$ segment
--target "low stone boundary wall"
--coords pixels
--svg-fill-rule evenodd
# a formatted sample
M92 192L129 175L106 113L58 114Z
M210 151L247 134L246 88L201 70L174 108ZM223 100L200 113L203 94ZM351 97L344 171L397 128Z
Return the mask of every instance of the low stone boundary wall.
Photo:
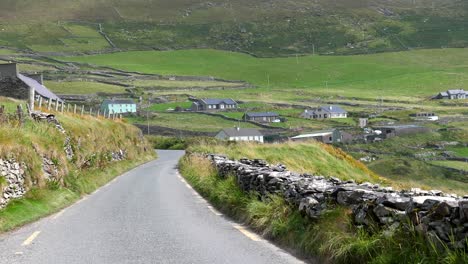
M296 206L302 212L312 218L317 218L331 206L338 204L352 209L355 224L359 226L379 226L393 231L400 226L411 223L420 231L424 233L429 237L436 237L453 247L464 248L468 237L468 196L460 197L453 194L447 194L437 190L427 191L416 188L410 190L396 191L389 187L382 187L377 184L365 183L358 184L353 181L343 181L334 177L328 178L306 174L299 174L286 170L285 166L280 164L275 166L267 164L264 160L256 160L242 159L238 161L232 160L220 155L207 155L219 173L220 177L236 177L239 186L245 191L253 191L264 197L273 194L282 196L290 203Z
M25 182L25 174L26 166L12 159L8 160L0 159L0 176L3 176L4 181L0 183L1 190L0 191L1 196L0 199L0 209L5 207L11 199L18 198L22 197L26 192Z

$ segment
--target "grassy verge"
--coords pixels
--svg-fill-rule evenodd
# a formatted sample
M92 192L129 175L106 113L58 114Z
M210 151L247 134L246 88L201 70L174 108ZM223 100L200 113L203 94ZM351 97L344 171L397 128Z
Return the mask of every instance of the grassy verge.
M302 173L312 173L318 175L338 177L345 180L353 179L359 182L369 181L370 182L381 183L385 182L385 180L369 170L365 165L355 160L350 156L336 148L313 141L307 142L291 142L279 144L263 144L245 143L213 142L200 140L188 148L188 152L225 154L232 158L238 159L243 157L252 158L262 158L273 164L278 163L284 164L291 170Z
M180 170L182 174L198 192L206 198L217 208L236 220L244 222L260 233L265 237L273 240L282 246L290 249L309 259L319 259L318 263L468 263L468 257L465 251L459 250L449 250L444 247L438 247L433 243L428 243L427 239L411 228L398 230L393 233L378 231L371 232L357 228L353 225L350 216L350 210L337 206L317 220L312 220L302 215L280 197L273 196L263 201L259 200L255 194L242 192L236 184L234 177L221 179L209 161L196 155L188 155L180 161Z
M113 164L103 169L93 169L82 171L72 173L66 177L65 187L60 187L52 185L42 189L36 188L29 191L24 198L10 202L6 208L0 211L0 232L5 232L28 223L35 221L41 218L54 213L74 203L83 196L91 193L114 178L131 169L153 158L153 156L149 155L139 159L130 161L124 161Z

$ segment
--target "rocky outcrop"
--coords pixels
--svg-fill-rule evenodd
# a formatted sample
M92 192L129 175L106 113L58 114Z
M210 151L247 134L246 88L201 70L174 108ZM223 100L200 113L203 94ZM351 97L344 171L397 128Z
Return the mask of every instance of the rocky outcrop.
M230 160L223 156L215 155L208 155L208 157L216 167L221 177L236 177L238 185L245 191L254 191L264 198L272 194L281 196L311 218L316 218L327 210L338 204L352 209L355 224L361 226L379 226L388 230L394 230L402 225L406 225L410 223L429 237L437 237L442 241L454 247L466 247L466 240L468 236L468 196L462 197L452 194L447 194L436 190L426 191L416 188L410 190L396 191L389 187L382 187L377 184L367 183L359 184L353 181L343 181L337 178L328 178L306 174L298 174L287 170L284 165L270 165L262 160L256 160L242 159L238 161Z
M18 198L22 197L26 192L25 183L24 185L25 177L25 172L26 166L23 164L21 164L12 159L10 160L6 160L0 159L0 184L1 190L0 195L0 208L4 208L11 199Z

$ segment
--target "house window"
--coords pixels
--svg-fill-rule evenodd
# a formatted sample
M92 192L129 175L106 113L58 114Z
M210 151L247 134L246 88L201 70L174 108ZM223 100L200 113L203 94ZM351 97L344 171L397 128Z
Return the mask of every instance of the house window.
M249 141L252 141L254 139L251 135L249 138Z
M210 105L208 105L208 108L211 109L213 107Z
M260 139L258 138L260 137L256 136L255 135L254 140L258 141Z

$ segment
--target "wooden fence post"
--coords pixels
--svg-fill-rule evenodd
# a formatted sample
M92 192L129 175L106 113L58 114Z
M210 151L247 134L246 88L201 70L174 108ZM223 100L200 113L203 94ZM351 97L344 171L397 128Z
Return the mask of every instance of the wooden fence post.
M61 105L61 113L64 113L64 103L62 100Z
M50 111L51 107L52 100L49 98L48 101L48 105L47 110Z
M17 113L18 119L20 123L20 125L21 127L24 123L24 115L22 105L18 105L17 108Z
M83 116L84 112L84 105L82 105L81 112L81 116Z
M77 109L77 105L75 103L74 108L74 114L76 114Z
M97 112L97 116L99 119L100 115L100 109L98 109Z
M93 114L93 108L90 107L90 108L89 112L91 117Z
M70 104L67 104L67 113L70 112Z
M55 111L57 112L59 108L59 99L57 98L55 102Z
M5 111L5 107L6 106L2 105L0 107L0 121L3 121L3 116Z
M42 107L42 103L43 99L41 95L39 98L39 103L38 107L41 108Z

